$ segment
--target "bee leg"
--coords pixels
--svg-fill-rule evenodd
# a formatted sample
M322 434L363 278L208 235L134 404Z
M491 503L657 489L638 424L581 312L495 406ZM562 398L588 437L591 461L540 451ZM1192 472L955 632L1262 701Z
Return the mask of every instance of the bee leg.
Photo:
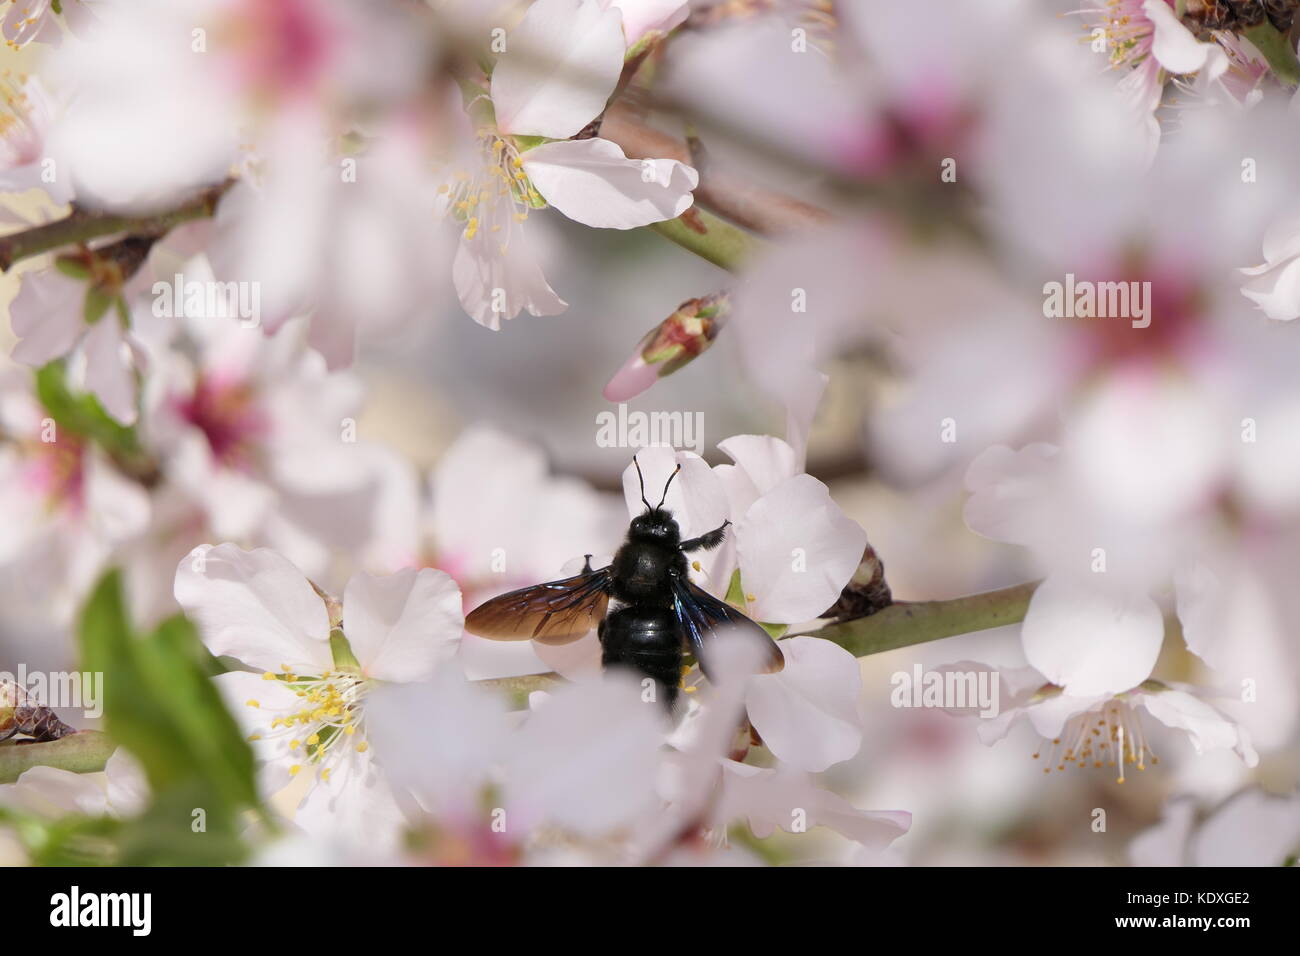
M592 554L586 554L584 557L584 563L581 574L590 574L593 570L591 563Z
M684 541L680 545L680 549L684 554L699 550L711 550L719 546L724 541L726 528L732 523L727 519L719 528L697 537Z

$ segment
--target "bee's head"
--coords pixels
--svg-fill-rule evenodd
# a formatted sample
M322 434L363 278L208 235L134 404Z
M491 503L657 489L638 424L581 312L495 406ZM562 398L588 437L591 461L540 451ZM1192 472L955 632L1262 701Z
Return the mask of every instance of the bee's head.
M645 512L632 520L629 531L630 537L674 546L680 542L680 529L671 512L663 507L668 489L673 479L681 469L680 463L666 481L660 503L656 506L651 506L645 497L644 478L635 454L633 460L637 470L641 492L641 499L646 508Z
M680 542L680 529L671 512L661 507L649 509L632 520L629 531L630 538L651 541L665 545L674 546Z

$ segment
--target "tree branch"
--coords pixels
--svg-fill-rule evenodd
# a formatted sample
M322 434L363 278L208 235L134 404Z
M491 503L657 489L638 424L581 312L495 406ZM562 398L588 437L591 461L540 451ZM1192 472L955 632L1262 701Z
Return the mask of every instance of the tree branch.
M0 237L0 272L7 271L15 262L62 247L117 234L147 236L161 236L185 222L212 217L220 198L234 181L228 180L222 184L208 188L170 210L146 216L133 216L98 212L77 208L64 218Z
M859 658L899 648L1021 622L1038 582L1029 582L1010 587L948 600L916 602L896 602L870 616L824 627L813 634L838 644Z
M12 783L25 771L36 766L48 766L77 773L97 772L103 770L115 747L105 733L86 730L49 742L28 742L10 741L0 744L0 784Z
M651 224L648 228L706 260L729 271L736 272L753 256L763 242L705 210L692 208L679 218Z

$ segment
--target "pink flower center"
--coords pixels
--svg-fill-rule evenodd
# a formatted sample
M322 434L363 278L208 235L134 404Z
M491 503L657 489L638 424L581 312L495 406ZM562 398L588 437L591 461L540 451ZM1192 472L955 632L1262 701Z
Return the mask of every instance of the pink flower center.
M75 514L81 511L84 499L84 444L80 438L64 432L54 442L38 441L29 446L32 452L24 476L25 483L35 496L42 498L45 506L50 511L65 509Z
M255 400L255 391L243 382L222 382L209 378L200 378L192 395L177 402L176 408L179 415L200 430L207 439L214 459L224 467L249 472L256 463L257 444L267 433L268 425Z

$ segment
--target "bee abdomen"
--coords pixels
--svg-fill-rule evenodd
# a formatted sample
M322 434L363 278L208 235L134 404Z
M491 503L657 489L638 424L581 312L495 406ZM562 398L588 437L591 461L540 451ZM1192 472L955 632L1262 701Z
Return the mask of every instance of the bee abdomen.
M38 703L18 684L8 680L0 682L0 740L21 732L37 741L52 741L76 733L75 729L59 719L53 710Z
M654 679L656 686L656 698L671 708L676 699L682 659L681 640L675 619L670 611L650 608L624 607L611 612L600 626L599 635L603 649L602 662L606 669L629 668L639 676Z

